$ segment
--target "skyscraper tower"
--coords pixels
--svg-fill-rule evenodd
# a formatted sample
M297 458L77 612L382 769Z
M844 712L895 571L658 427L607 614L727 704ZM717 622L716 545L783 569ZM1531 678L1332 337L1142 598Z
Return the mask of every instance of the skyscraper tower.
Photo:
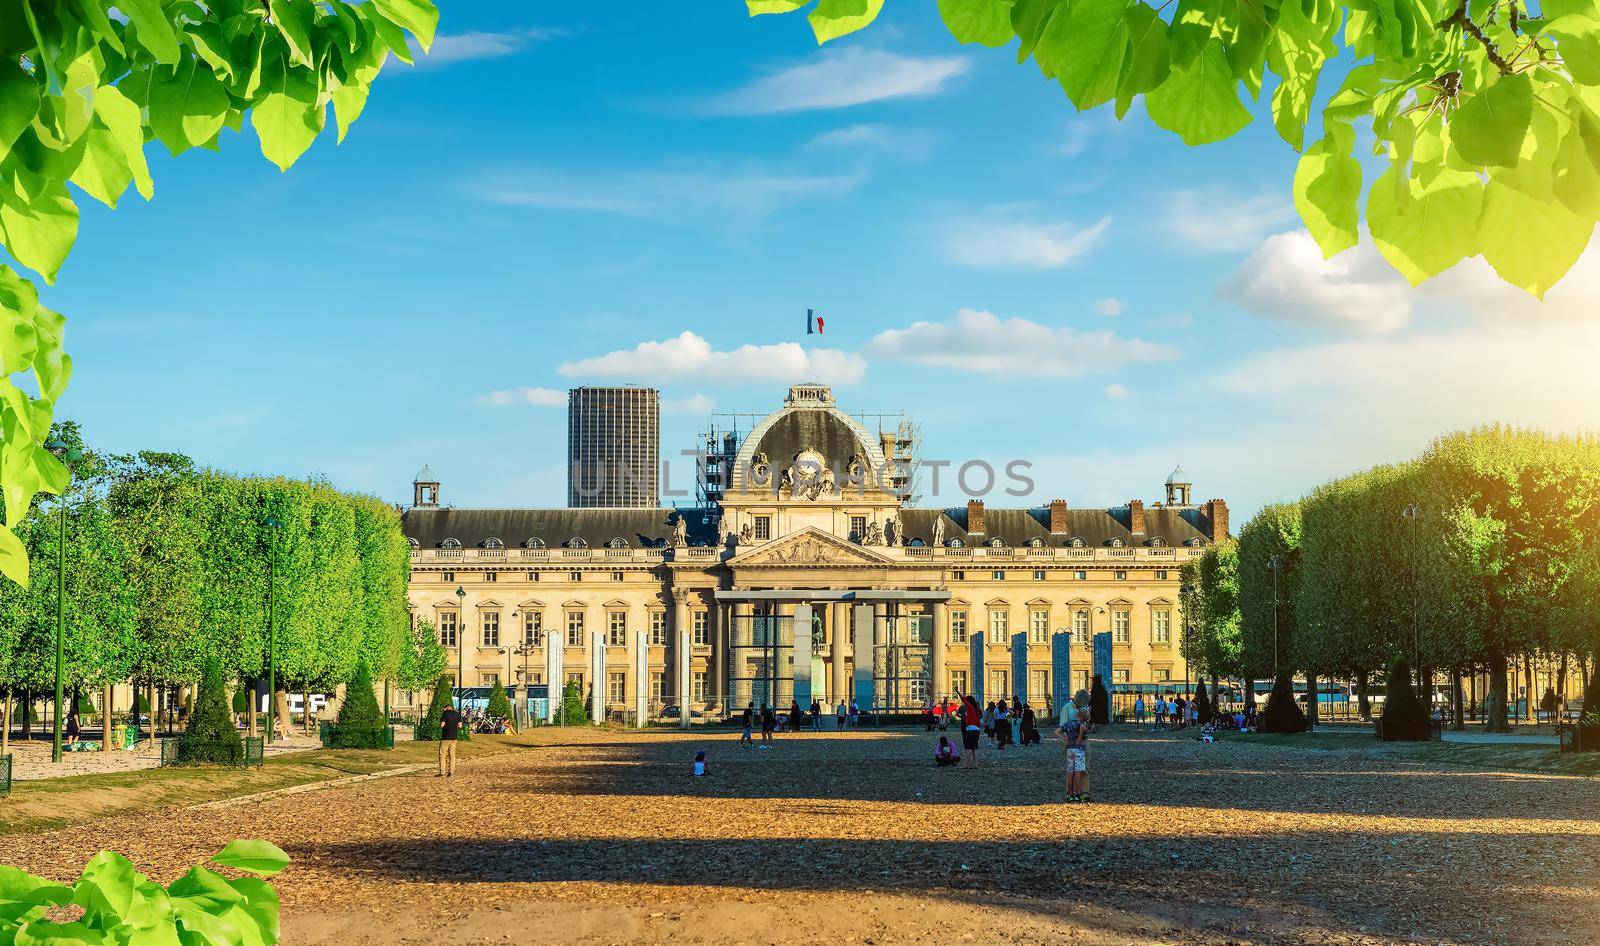
M659 398L656 389L631 386L581 387L569 390L569 433L568 506L575 508L655 508L659 506Z

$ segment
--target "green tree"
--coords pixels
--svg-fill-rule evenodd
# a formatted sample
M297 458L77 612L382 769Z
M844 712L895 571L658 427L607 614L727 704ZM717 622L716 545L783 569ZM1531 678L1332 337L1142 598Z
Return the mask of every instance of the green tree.
M500 682L496 680L493 686L487 703L486 712L488 716L505 719L512 718L512 706L507 694Z
M1292 190L1301 219L1326 256L1356 245L1363 221L1384 258L1415 284L1479 253L1508 282L1540 297L1577 261L1600 217L1600 151L1589 147L1599 133L1600 13L1592 2L1549 0L1533 10L1524 0L1497 3L1448 0L1376 6L1355 0L1260 4L1237 0L1181 0L1175 11L1140 0L938 0L943 20L959 42L1016 48L1019 63L1031 58L1045 78L1057 81L1078 111L1111 105L1120 120L1140 98L1151 121L1193 146L1230 138L1253 119L1244 101L1268 92L1274 130L1300 156ZM752 15L810 9L808 18L819 43L870 25L884 5L880 0L745 0ZM1312 108L1325 67L1334 60L1353 61L1315 122ZM1375 138L1377 162L1357 156L1357 138ZM1307 131L1321 136L1306 146Z
M1239 606L1238 550L1235 542L1229 541L1208 546L1195 566L1193 586L1198 599L1199 615L1194 629L1199 638L1189 649L1189 653L1198 654L1197 671L1218 675L1242 674L1242 647Z
M440 738L442 716L445 710L451 707L453 700L454 677L444 673L436 679L431 702L426 714L420 724L416 727L415 738L422 741L436 741Z
M222 0L208 4L113 0L18 0L0 5L0 178L0 242L15 262L53 283L76 239L80 214L69 185L113 209L131 185L147 200L154 194L144 144L157 139L174 155L196 147L217 148L225 129L241 130L247 115L264 156L286 170L322 132L331 102L340 140L364 108L371 83L390 55L412 62L412 37L425 51L431 44L439 15L429 0ZM55 403L66 387L72 365L62 348L64 318L39 304L34 285L9 267L0 266L0 336L9 340L0 370L0 440L0 488L8 513L0 534L0 574L26 585L29 561L15 530L36 491L60 493L66 478L62 465L43 448Z
M243 761L244 753L243 743L227 705L223 676L219 662L213 659L207 662L202 676L199 698L184 733L180 736L177 756L178 762L189 763L238 764Z
M399 686L403 689L415 691L422 689L442 676L449 661L449 653L439 642L437 633L431 621L424 618L417 621L409 636L408 645L402 650L398 679Z
M589 715L588 706L576 681L568 681L565 685L562 692L562 701L560 709L562 723L568 725L580 725L589 723Z
M1429 738L1431 724L1427 706L1417 695L1411 684L1411 669L1405 657L1399 655L1391 661L1386 675L1385 702L1381 715L1383 740L1388 741L1421 741Z
M1111 721L1110 702L1109 694L1099 673L1093 675L1091 683L1090 700L1090 722L1097 724L1107 724Z
M364 659L358 663L348 686L333 727L331 746L338 748L369 749L389 748L387 737L387 722L377 701L371 674Z
M1238 596L1241 648L1241 668L1248 678L1292 676L1298 624L1295 604L1299 589L1301 546L1301 510L1297 504L1266 505L1241 530L1238 541Z

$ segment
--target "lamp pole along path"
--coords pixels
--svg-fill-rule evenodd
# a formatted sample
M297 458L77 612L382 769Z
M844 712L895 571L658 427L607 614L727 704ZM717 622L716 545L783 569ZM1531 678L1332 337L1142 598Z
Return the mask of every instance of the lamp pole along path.
M266 743L274 742L276 725L275 644L275 570L278 533L281 529L281 521L270 518L264 522L269 534L268 590L267 594L268 652L267 658L269 691L268 728L266 735Z
M70 446L59 438L52 438L44 447L61 460L67 471L67 483L58 499L59 530L55 648L54 677L54 708L52 754L52 763L62 762L63 748L62 722L64 697L65 574L65 555L67 528L67 496L71 483L71 465L82 459L82 450L76 445Z

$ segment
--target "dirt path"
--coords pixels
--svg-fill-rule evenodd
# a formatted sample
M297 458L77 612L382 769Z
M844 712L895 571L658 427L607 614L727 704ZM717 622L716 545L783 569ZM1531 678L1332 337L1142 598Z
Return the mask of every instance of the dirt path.
M922 733L790 735L770 751L739 751L730 737L545 729L534 748L468 762L455 780L401 776L211 811L172 810L143 824L100 822L60 831L0 838L0 861L64 877L101 847L115 847L164 880L234 837L268 837L289 851L296 863L281 879L287 942L300 944L481 943L1316 942L1594 943L1600 936L1600 816L1595 779L1416 767L1354 751L1315 751L1129 734L1100 739L1093 753L1094 804L1060 804L1059 747L988 753L975 771L936 770L926 763L931 743ZM687 765L698 747L711 750L712 776L692 780Z

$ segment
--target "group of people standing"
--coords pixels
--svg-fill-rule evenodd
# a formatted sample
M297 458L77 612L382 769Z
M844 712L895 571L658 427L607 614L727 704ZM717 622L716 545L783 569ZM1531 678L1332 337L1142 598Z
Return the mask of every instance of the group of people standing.
M1195 701L1186 696L1170 692L1153 695L1147 704L1144 694L1137 695L1133 708L1135 722L1141 724L1149 719L1152 723L1152 732L1173 728L1180 729L1199 724L1199 712Z
M1030 706L1016 698L1009 704L1004 700L992 702L981 708L976 698L969 694L963 697L953 712L944 713L941 706L942 719L955 718L962 732L962 753L958 760L948 736L940 735L934 758L939 767L977 767L979 748L984 735L988 735L997 750L1018 742L1023 745L1041 743L1036 714ZM1070 703L1064 709L1065 718L1057 730L1066 747L1067 800L1071 802L1088 801L1087 748L1092 726L1089 718L1087 694L1083 694L1083 703Z

